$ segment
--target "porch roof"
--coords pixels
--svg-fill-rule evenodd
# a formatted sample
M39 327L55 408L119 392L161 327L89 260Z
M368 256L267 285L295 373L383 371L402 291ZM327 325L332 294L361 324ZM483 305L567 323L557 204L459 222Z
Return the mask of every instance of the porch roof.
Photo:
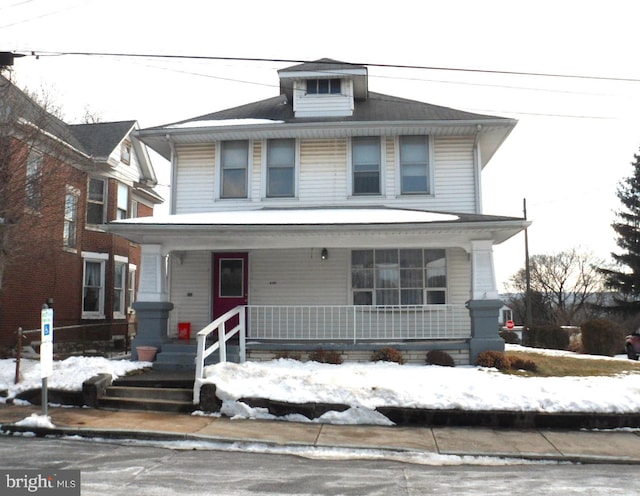
M500 244L528 226L530 222L520 218L471 214L426 211L381 207L358 208L338 207L326 208L283 208L223 211L135 218L115 221L104 226L106 230L140 244L162 244L167 252L175 250L196 250L280 248L302 248L325 247L329 248L370 247L438 247L459 246L468 250L473 240L492 240L494 244Z

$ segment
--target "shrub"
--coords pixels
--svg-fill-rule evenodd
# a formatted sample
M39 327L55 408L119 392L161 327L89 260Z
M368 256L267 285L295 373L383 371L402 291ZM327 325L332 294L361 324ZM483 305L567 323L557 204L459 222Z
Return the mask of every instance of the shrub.
M338 365L343 363L342 357L339 351L331 350L325 350L319 347L318 349L309 353L309 360L324 363L334 364Z
M427 364L443 366L455 367L455 362L453 358L447 352L440 350L430 350L426 356L426 362Z
M301 356L300 353L296 353L289 351L283 351L278 352L274 355L274 359L289 359L299 361L301 360Z
M499 334L502 339L508 344L520 344L521 342L520 338L519 338L517 333L511 330L500 330Z
M535 373L538 369L536 363L531 360L525 359L518 357L509 357L510 368L514 370L523 370Z
M613 322L605 319L596 319L584 322L581 326L582 342L583 352L588 354L610 356L623 352L626 332Z
M569 332L556 325L550 325L548 326L536 326L523 330L523 345L536 348L554 349L566 351L568 349L570 340Z
M379 350L374 351L371 356L371 361L380 361L393 362L403 365L405 361L402 353L398 350L390 347L386 347Z
M483 367L494 368L501 370L506 369L510 367L510 362L509 358L505 356L503 352L492 350L480 352L476 361L476 365Z

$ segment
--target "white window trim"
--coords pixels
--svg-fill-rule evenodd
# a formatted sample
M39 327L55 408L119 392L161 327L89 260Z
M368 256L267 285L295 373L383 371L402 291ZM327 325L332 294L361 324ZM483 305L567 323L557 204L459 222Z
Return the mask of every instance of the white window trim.
M63 226L67 226L66 225L67 220L66 215L66 195L72 195L76 197L75 227L76 232L75 235L75 246L71 247L66 245L64 239L64 227L63 228L63 249L68 252L77 253L78 244L78 228L80 224L80 220L79 216L80 210L79 208L80 204L81 191L77 188L70 185L66 185L65 202L65 211L64 213Z
M268 143L269 139L265 139L261 140L261 196L263 200L270 201L284 201L298 199L299 191L300 152L300 139L294 138L294 188L293 196L267 196L268 192L268 165L267 161L268 151Z
M399 135L394 137L394 154L397 198L427 197L431 197L435 196L435 175L434 171L435 167L435 160L434 139L432 135L426 135L428 140L428 160L429 160L427 173L428 187L428 191L425 193L402 193L402 172L400 160L400 136L412 136L410 135Z
M128 265L127 282L127 295L129 295L129 305L127 309L127 313L133 313L132 305L136 300L136 290L135 285L137 281L137 265L129 263Z
M253 167L254 145L254 140L238 139L240 140L228 140L216 141L215 166L216 173L214 181L215 195L215 201L234 202L240 202L245 203L251 201L252 195L252 181ZM246 185L247 193L246 197L238 198L226 198L222 196L223 180L222 178L223 174L221 159L222 153L222 143L225 141L244 141L248 142L247 183Z
M379 138L380 152L380 167L379 171L380 191L379 193L364 194L354 194L353 189L353 139L355 136L347 139L347 171L346 192L347 198L354 199L369 199L373 197L382 197L386 196L386 169L387 165L386 158L386 136L373 136Z
M81 304L82 306L82 319L105 319L105 314L104 310L105 304L105 294L106 289L105 280L106 273L105 268L109 257L109 253L82 252L83 264L83 268L82 291L83 291ZM86 272L86 262L95 262L100 263L101 269L101 289L99 303L99 310L96 312L88 312L84 311L84 292Z
M120 307L122 310L121 312L117 312L113 309L113 319L122 319L126 318L126 297L128 290L128 275L129 277L128 268L128 258L123 256L115 255L114 257L113 288L114 294L116 289L115 284L115 280L116 272L115 267L118 263L124 267L124 271L121 290L120 301ZM114 296L114 300L111 304L115 306L115 294Z

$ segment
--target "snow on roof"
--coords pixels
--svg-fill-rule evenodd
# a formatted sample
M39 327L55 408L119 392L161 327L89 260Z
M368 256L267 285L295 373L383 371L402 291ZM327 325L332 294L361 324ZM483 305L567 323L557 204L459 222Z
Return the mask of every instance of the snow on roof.
M460 220L457 215L412 210L368 208L319 208L317 209L267 209L240 211L223 211L200 213L133 218L117 221L116 224L156 225L302 225L391 224L424 223L455 221Z
M178 129L182 129L206 127L224 127L231 126L254 125L272 124L279 123L284 123L284 121L265 119L255 119L247 118L245 119L229 119L207 120L195 120L172 124L165 126L165 128Z

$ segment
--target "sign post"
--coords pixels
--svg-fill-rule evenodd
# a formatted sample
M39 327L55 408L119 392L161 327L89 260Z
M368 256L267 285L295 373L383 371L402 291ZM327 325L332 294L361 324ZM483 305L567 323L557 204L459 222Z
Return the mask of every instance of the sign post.
M48 378L53 372L53 310L44 304L41 314L41 335L40 358L42 386L42 412L43 416L47 416L48 400L47 382Z

